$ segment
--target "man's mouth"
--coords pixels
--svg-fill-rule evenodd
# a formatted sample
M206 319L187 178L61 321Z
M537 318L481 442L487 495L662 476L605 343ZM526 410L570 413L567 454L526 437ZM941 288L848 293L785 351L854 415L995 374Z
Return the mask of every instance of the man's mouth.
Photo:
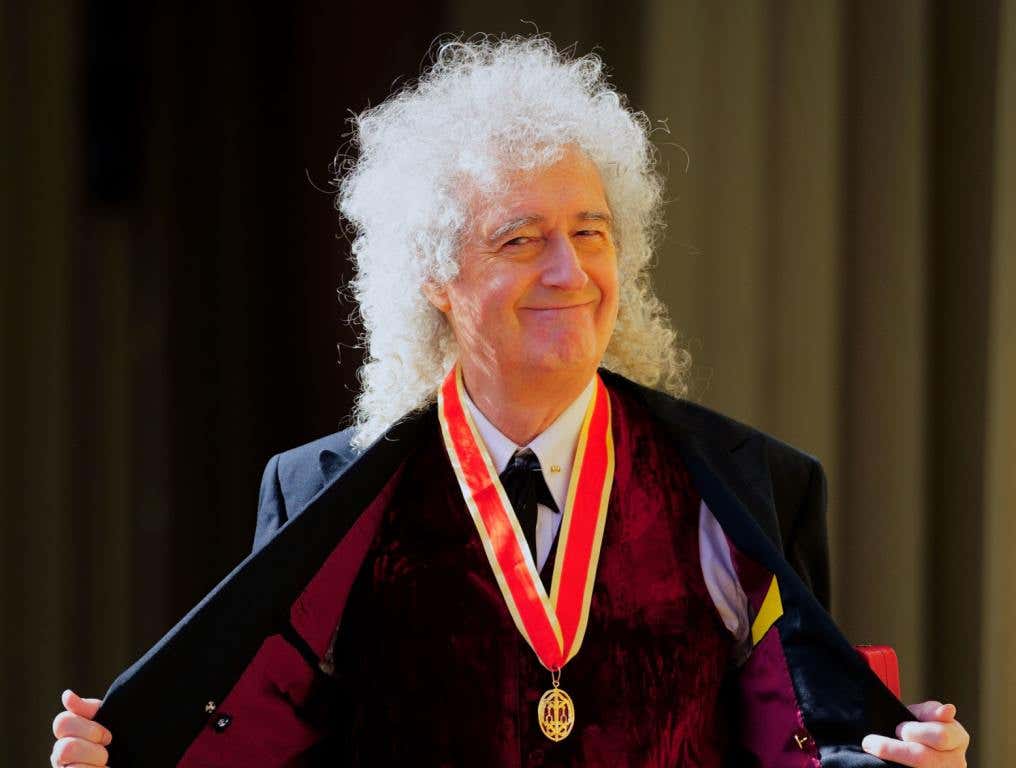
M540 312L552 312L569 310L582 308L591 305L593 301L582 302L582 303L541 307L521 307L523 309Z

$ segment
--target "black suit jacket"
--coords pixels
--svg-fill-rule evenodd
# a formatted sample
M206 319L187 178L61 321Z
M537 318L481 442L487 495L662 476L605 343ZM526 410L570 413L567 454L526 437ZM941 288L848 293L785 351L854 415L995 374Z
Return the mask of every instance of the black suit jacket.
M114 681L96 718L114 733L109 759L112 765L173 765L209 724L204 703L223 699L243 673L266 636L287 631L290 606L410 452L418 435L436 427L436 409L433 405L402 420L360 455L348 449L349 432L338 433L272 458L263 479L254 551L147 653ZM770 436L706 408L640 386L602 370L606 384L641 400L664 423L703 498L736 548L771 572L779 582L784 612L776 623L800 712L827 768L865 768L886 763L860 750L860 741L868 732L893 736L896 725L912 715L881 683L834 625L827 611L829 582L825 521L826 484L822 468L815 459ZM153 759L149 752L157 744L160 755Z

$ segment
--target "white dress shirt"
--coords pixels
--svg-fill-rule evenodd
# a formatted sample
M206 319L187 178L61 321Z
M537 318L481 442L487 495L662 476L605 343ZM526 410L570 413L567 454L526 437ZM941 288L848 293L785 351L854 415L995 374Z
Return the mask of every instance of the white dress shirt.
M594 392L595 376L576 399L559 415L557 419L526 446L517 445L497 429L480 410L463 389L464 399L496 471L503 472L516 451L526 447L530 448L538 458L546 483L559 510L564 510L572 466L585 413ZM721 619L735 639L735 661L740 666L751 651L748 601L737 578L725 534L703 499L699 508L699 545L701 566L706 586ZM562 514L538 503L536 534L537 569L542 570L561 524Z

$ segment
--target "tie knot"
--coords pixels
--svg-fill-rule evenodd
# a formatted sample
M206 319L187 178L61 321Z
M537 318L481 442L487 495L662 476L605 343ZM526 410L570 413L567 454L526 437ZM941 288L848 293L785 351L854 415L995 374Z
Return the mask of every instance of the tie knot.
M517 451L512 457L500 478L517 513L530 502L542 504L555 512L560 512L543 475L538 457L531 448L524 448ZM535 516L535 505L532 512Z
M514 471L524 471L541 472L541 466L538 458L532 449L527 447L516 451L512 457L507 468Z

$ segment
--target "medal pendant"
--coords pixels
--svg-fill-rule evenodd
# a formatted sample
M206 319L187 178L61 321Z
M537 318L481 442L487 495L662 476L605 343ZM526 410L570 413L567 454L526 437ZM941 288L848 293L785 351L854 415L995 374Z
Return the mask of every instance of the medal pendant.
M538 719L540 727L545 736L555 742L560 741L567 737L573 728L575 720L575 713L574 704L569 694L559 687L559 681L560 671L553 678L553 688L546 691L542 696L538 704Z

